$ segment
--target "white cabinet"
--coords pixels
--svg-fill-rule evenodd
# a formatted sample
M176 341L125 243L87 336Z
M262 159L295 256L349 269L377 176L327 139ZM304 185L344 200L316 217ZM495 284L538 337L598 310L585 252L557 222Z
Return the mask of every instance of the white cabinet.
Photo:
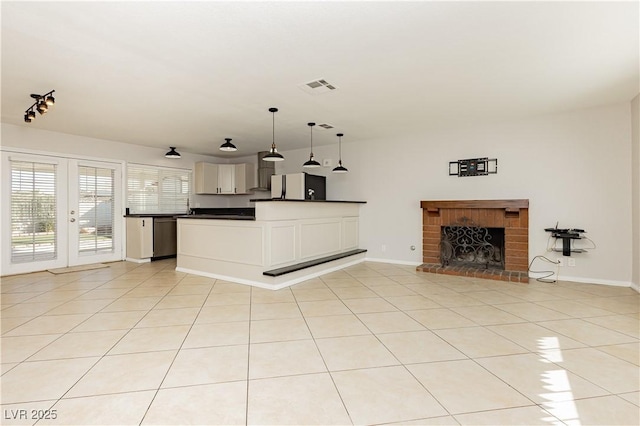
M139 260L146 259L150 259L153 255L153 217L126 217L126 253L127 258Z
M195 165L194 179L195 183L195 194L216 194L221 195L246 194L253 184L254 178L254 165L249 163L235 164L217 164L202 162L197 162Z
M235 165L231 164L218 164L218 178L219 194L232 194L236 193L235 178Z
M204 162L197 162L195 165L194 181L195 185L195 194L215 194L219 193L218 176L218 165Z
M250 188L254 186L254 165L250 163L244 163L240 164L235 164L234 170L235 176L235 187L236 193L241 194L250 192Z

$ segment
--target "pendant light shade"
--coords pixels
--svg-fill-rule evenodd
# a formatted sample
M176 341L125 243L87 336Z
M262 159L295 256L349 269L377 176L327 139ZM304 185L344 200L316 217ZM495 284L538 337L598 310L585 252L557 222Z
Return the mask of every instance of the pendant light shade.
M339 133L336 135L339 139L339 159L338 166L333 169L333 173L347 173L348 171L349 170L342 165L341 156L341 137L345 135L341 133Z
M219 149L222 151L228 152L232 152L237 151L237 147L231 143L232 138L225 138L225 143L221 145Z
M272 145L270 150L268 154L264 156L262 160L265 161L272 162L283 161L284 157L279 153L277 151L275 140L275 113L279 110L273 107L268 109L272 114Z
M316 168L321 166L321 164L314 159L313 148L313 132L312 134L313 127L317 123L307 123L307 124L310 128L310 134L311 146L310 157L308 161L303 164L304 169L305 168Z
M181 155L174 149L177 147L170 147L170 151L165 154L165 156L166 158L177 159L181 158Z

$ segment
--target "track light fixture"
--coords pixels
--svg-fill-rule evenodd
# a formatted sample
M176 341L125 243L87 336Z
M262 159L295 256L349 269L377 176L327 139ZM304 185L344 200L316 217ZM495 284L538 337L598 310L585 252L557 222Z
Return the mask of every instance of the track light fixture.
M168 158L173 159L177 159L181 158L181 156L176 150L175 151L176 147L170 147L170 151L165 154L165 157Z
M275 113L279 110L273 107L268 109L272 114L272 134L273 140L271 148L268 154L264 156L262 160L270 162L283 161L284 157L279 153L277 151L275 140Z
M312 133L313 127L317 123L307 123L307 124L310 128L311 149L310 153L310 157L308 161L303 164L304 169L305 168L316 168L321 166L321 164L314 159L313 148L313 137Z
M32 94L29 96L35 100L34 104L29 107L25 112L24 121L29 123L36 118L35 110L37 110L42 116L48 112L49 107L55 105L55 99L52 94L56 91L52 90L42 95L36 94Z
M336 135L339 139L339 159L338 166L333 169L333 173L347 173L348 171L349 170L342 165L341 156L341 137L345 135L343 133L339 133Z
M230 138L225 138L225 143L221 145L219 149L222 151L231 152L237 151L237 147L233 144L231 142L232 139Z

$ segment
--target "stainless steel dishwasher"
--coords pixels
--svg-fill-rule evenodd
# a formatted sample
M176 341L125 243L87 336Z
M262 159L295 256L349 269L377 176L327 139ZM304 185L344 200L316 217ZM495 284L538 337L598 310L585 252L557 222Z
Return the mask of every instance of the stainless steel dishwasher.
M153 258L173 256L177 255L177 221L175 217L155 217L153 220L153 227L154 231L153 238Z

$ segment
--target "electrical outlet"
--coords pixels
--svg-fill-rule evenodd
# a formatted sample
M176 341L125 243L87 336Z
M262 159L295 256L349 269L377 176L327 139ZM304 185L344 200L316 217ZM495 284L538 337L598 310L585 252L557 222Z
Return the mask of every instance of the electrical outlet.
M575 267L576 265L576 260L573 258L568 258L567 261L567 265L570 267Z
M564 267L565 265L564 259L562 258L558 258L557 261L557 265L560 267Z

